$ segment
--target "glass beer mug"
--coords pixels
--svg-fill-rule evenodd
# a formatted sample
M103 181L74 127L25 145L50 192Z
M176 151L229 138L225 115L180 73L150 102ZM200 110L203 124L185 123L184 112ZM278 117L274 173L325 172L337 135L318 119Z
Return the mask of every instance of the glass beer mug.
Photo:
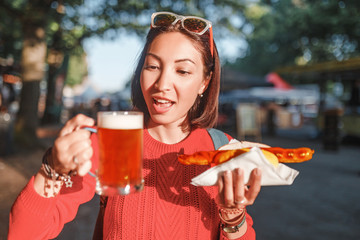
M110 111L108 112L98 112L97 117L97 130L99 149L99 166L96 175L97 180L96 187L96 192L100 195L105 195L109 196L116 195L126 195L132 192L137 192L143 190L144 181L142 175L143 153L143 113L132 111Z

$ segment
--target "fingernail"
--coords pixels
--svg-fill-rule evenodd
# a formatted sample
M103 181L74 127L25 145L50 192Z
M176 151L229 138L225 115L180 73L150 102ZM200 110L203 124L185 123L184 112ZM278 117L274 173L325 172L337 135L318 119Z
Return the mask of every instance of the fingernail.
M226 170L224 173L224 176L230 176L231 172L230 170Z
M257 175L261 175L261 171L258 167L256 170L255 168L255 174Z

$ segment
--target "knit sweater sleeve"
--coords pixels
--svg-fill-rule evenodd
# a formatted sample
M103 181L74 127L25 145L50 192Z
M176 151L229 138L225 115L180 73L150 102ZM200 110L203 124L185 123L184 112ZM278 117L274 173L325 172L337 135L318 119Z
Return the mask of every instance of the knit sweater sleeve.
M9 220L9 230L8 239L51 239L56 237L61 231L65 223L69 222L75 218L79 205L83 203L91 200L94 195L95 181L91 176L87 176L83 177L73 177L74 185L70 190L63 188L57 196L52 198L45 198L36 193L34 186L34 177L31 178L29 182L17 198L12 207Z
M72 176L73 185L70 189L63 186L60 192L56 197L46 198L39 195L34 188L34 181L35 177L33 176L17 198L12 207L9 218L9 224L8 239L53 239L60 233L63 228L64 224L73 220L77 213L79 205L91 200L94 195L96 182L94 177L87 174L83 177L77 176ZM97 143L96 137L92 137L92 139L94 152L92 159L93 167L92 171L97 168L98 158L98 154L97 147L94 147Z
M253 225L253 221L251 217L248 213L246 213L246 217L247 229L246 233L241 237L236 239L241 240L255 240L256 238L256 234L252 226ZM219 240L231 240L225 236L223 231L221 230L219 231L221 231Z

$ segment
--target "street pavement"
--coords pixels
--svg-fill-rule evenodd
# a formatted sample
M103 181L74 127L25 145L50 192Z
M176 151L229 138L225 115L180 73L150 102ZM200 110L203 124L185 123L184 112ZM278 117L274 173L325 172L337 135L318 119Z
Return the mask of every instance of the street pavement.
M337 239L355 240L360 238L360 145L343 144L338 151L325 151L321 142L313 140L305 140L281 138L265 138L264 142L273 146L279 146L291 148L307 146L315 149L315 154L312 160L298 164L286 164L300 172L300 173L291 186L269 187L263 187L254 205L248 209L254 220L254 227L257 233L258 239L289 239L293 240L300 239L328 240Z
M258 240L294 240L301 239L328 240L337 239L356 240L360 239L360 144L355 142L341 145L338 151L325 151L320 140L307 137L300 133L289 136L263 136L262 142L272 146L277 146L286 148L309 147L315 150L314 158L308 162L286 165L299 171L300 173L291 186L276 186L263 187L254 205L248 208L248 211L253 218ZM39 168L44 150L40 149L31 152L21 153L5 157L0 157L0 205L0 240L6 239L8 222L8 216L12 203L19 192L29 179ZM95 196L92 201L81 206L75 220L67 224L58 239L91 239L98 211L99 197Z

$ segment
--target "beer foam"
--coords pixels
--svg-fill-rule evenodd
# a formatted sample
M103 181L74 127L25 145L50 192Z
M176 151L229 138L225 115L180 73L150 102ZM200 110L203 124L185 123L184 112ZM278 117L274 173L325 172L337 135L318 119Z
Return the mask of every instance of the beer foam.
M125 112L125 114L118 114L114 113L104 114L98 114L98 127L102 128L115 129L142 129L143 127L143 115L141 114L133 114Z

